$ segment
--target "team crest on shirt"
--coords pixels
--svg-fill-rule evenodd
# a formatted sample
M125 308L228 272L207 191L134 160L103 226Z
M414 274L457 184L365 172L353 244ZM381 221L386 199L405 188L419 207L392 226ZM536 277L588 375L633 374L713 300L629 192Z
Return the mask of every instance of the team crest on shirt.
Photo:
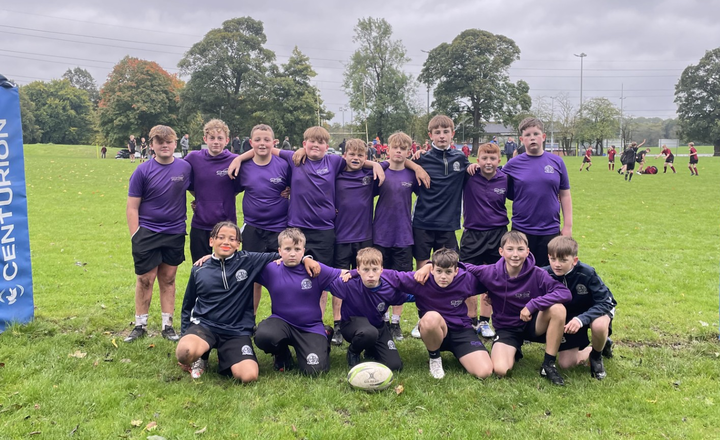
M455 162L454 164L453 162L453 171L457 172L461 171L461 167L459 162Z
M550 165L546 165L544 168L544 172L547 174L554 174L554 168Z
M391 350L397 350L394 342L391 338L388 342L388 349Z
M185 180L185 176L181 174L182 175L176 176L171 177L171 181L174 182L182 182Z
M526 292L519 292L514 295L517 298L530 298L530 292L528 291L524 291Z
M241 269L237 271L235 275L236 280L239 282L246 280L248 278L248 274L246 270L242 269Z
M578 284L576 287L576 290L579 295L584 295L588 294L588 290L586 286L582 284Z
M319 359L318 355L314 353L309 353L306 359L308 365L318 365L319 363Z
M281 184L283 181L284 180L280 177L274 177L269 179L269 181L273 184Z
M409 188L407 187L411 187L413 186L413 182L401 182L401 186L404 187Z
M226 169L216 171L216 175L221 177L223 176L227 176L228 174L228 168L224 168Z
M496 194L501 195L506 193L506 188L494 188L494 190L493 190Z
M302 280L301 285L302 290L308 290L312 288L312 282L310 279L306 278Z
M364 176L362 181L362 185L365 186L370 185L372 181L372 180L371 176Z
M454 307L457 307L461 305L464 301L462 300L452 300L450 304Z
M251 356L253 355L253 351L252 348L248 345L244 345L241 349L241 351L242 355L247 356Z
M317 174L320 175L324 175L329 173L329 170L326 166L325 168L321 168L316 171Z
M382 312L381 313L385 310L386 306L386 304L385 302L381 302L377 305L376 309L377 307L378 312Z

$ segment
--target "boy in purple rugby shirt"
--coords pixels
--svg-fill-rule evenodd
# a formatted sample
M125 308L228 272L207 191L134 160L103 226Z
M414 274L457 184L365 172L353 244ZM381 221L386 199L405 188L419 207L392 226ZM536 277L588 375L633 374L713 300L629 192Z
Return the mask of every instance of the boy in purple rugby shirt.
M483 266L465 265L468 272L476 276L487 289L489 299L493 306L493 324L497 333L493 343L491 356L495 374L503 378L513 366L515 361L522 358L521 346L524 340L546 343L545 355L540 374L556 385L564 386L564 381L558 372L555 364L557 355L563 336L566 314L566 310L562 303L570 301L572 297L571 292L561 283L555 280L544 270L536 266L533 255L529 252L528 241L524 234L518 231L509 231L502 237L500 250L501 258L496 264Z
M341 279L334 282L329 288L333 296L342 299L341 316L341 329L343 336L350 344L347 351L348 368L352 368L361 362L361 353L365 351L365 357L385 365L392 370L402 370L402 363L388 326L382 319L389 305L414 301L414 297L398 290L386 280L381 279L383 271L383 258L381 252L374 248L369 247L359 250L356 259L358 277L345 282Z
M518 129L521 133L521 142L526 148L526 153L513 158L502 169L509 177L509 198L513 200L512 229L522 232L527 236L530 252L536 257L536 266L543 267L549 264L547 256L547 243L558 234L572 236L572 202L568 174L563 160L552 154L544 154L544 143L546 136L543 131L543 122L536 118L525 118L520 124ZM563 227L560 229L560 210L563 216Z
M251 128L250 141L254 155L251 160L247 161L241 170L237 179L244 193L242 204L244 222L242 233L243 250L251 252L273 252L277 249L279 233L287 228L289 200L283 196L283 192L290 185L291 175L290 167L287 162L272 155L274 139L274 133L270 125L260 124ZM262 289L259 283L254 286L254 310L256 314L260 302Z
M414 274L387 271L383 276L399 290L413 294L420 314L419 330L430 357L429 364L431 376L441 380L445 374L442 366L441 351L451 351L469 373L481 379L488 377L493 373L493 364L487 351L471 324L465 301L469 296L475 295L486 290L475 276L458 267L459 255L455 250L443 248L433 252L431 263ZM426 283L421 285L419 279Z
M508 219L506 205L507 177L502 170L498 170L501 156L499 146L491 142L479 146L477 160L480 172L475 174L466 181L463 194L464 220L464 228L460 245L460 261L474 265L493 264L500 259L499 249L502 236L507 232ZM468 297L467 304L473 325L483 338L492 338L496 335L489 324L492 308L485 300L486 294L480 294L480 317L477 316L478 296Z
M190 152L185 156L185 160L191 165L193 172L193 177L189 190L195 198L191 204L193 208L193 215L190 232L190 249L192 261L196 261L204 256L212 253L212 249L209 244L211 231L216 224L223 221L230 221L237 224L236 205L236 195L239 191L238 185L227 177L228 167L236 155L224 149L229 141L229 128L221 119L211 119L204 127L204 134L203 139L209 148Z
M403 272L412 271L413 267L412 254L413 236L412 221L412 195L418 188L414 173L406 167L406 163L420 167L408 161L412 145L412 138L403 132L398 132L391 135L388 140L389 162L383 162L382 166L389 165L385 172L386 179L383 185L377 189L378 198L375 210L375 216L373 224L373 245L381 252L385 268ZM400 319L403 309L403 305L392 305L392 317L386 316L386 321L390 321L390 331L396 342L404 339L400 325Z
M341 275L342 271L320 264L320 275L315 279L311 279L300 264L304 252L305 238L302 232L296 228L288 228L279 234L278 240L279 246L278 251L283 261L280 265L273 262L268 264L257 279L269 291L272 307L272 315L259 323L255 335L255 343L257 347L274 356L274 366L277 371L284 371L292 368L293 361L289 346L294 346L300 371L308 375L313 375L328 371L330 367L329 356L332 328L323 326L322 311L319 306L322 292Z
M154 158L141 164L130 177L126 213L132 244L132 253L137 277L135 291L135 327L123 341L132 342L147 334L148 313L152 297L153 286L157 278L160 294L162 317L162 337L175 342L179 339L172 324L175 301L175 278L178 265L185 261L184 253L186 222L186 192L190 184L192 172L190 164L182 160L175 160L173 153L176 147L177 137L173 129L159 124L150 130L150 144L156 154Z

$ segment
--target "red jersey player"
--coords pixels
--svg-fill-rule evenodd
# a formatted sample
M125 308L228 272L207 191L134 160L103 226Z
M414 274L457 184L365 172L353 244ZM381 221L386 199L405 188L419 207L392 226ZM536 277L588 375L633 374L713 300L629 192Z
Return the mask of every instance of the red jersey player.
M670 166L674 174L676 171L674 167L674 156L671 151L666 145L662 145L662 149L661 153L655 158L659 158L661 155L666 157L665 158L664 169L664 173L666 173L668 165Z
M693 142L690 142L688 145L690 154L689 167L689 168L691 172L691 176L697 176L698 174L697 168L698 158L698 154Z
M609 149L607 153L608 157L608 169L612 171L614 170L615 156L617 152L614 145L612 145L610 149Z
M580 171L582 171L585 166L586 163L587 165L587 170L588 172L592 164L591 160L592 152L592 148L588 147L585 152L581 166Z

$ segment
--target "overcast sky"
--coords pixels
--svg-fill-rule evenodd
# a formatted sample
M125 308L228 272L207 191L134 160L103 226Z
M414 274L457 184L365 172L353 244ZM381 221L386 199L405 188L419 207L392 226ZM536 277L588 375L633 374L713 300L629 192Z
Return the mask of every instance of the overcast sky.
M315 81L329 110L335 112L337 123L344 117L340 109L348 103L341 86L344 65L354 51L353 28L360 17L384 18L392 25L394 38L402 41L411 60L405 70L417 77L427 54L422 53L452 39L465 29L477 28L514 39L522 53L510 70L512 81L527 80L533 99L567 94L571 99L580 101L580 58L573 55L584 53L583 98L604 96L620 107L620 89L624 87L624 113L634 116L675 118L674 87L683 69L720 44L720 28L717 24L720 2L649 0L586 2L563 0L530 1L476 0L472 2L408 0L347 2L333 1L283 1L254 2L225 0L125 1L30 0L0 3L0 73L22 84L61 77L67 69L79 66L89 70L101 87L114 65L126 55L155 61L171 73L177 73L177 63L185 52L207 32L229 18L249 16L264 23L268 48L276 53L278 63L285 63L295 45L310 58L317 75ZM421 86L415 99L425 104L426 90ZM348 110L344 119L351 120Z

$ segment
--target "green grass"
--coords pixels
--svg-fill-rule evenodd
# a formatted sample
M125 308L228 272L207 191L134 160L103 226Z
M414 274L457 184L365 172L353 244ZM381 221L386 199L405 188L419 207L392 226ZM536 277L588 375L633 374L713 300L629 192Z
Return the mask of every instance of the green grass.
M544 351L535 343L524 350L526 355L507 380L475 380L448 354L444 355L447 376L438 382L428 374L427 355L420 341L408 339L398 344L406 367L395 379L405 391L368 394L351 390L346 382L345 349L333 348L331 373L315 379L273 372L271 358L260 352L260 381L247 387L210 372L197 382L175 367L174 345L159 337L159 306L156 295L151 309L150 338L130 346L120 341L132 326L134 275L124 211L129 176L137 164L112 159L96 160L94 147L30 145L25 147L36 318L29 326L12 326L0 338L0 438L143 439L155 434L169 439L202 438L276 439L436 438L567 438L714 438L720 430L720 346L718 342L718 266L720 259L720 158L700 158L699 177L690 177L684 157L677 160L677 175L636 176L630 184L608 169L604 158L595 158L591 172L578 172L582 158L568 158L574 205L574 234L580 245L580 260L594 266L619 301L615 323L616 357L606 363L608 378L601 382L591 379L585 367L565 372L566 388L553 387L536 373ZM187 262L178 271L178 311L190 268ZM409 305L403 316L406 333L414 325L415 309ZM267 296L258 315L270 314ZM83 359L67 356L77 351L88 354ZM143 429L150 421L158 424L152 432ZM661 169L662 159L647 160ZM140 427L131 426L133 420L142 420ZM216 365L215 355L211 356L211 371Z

